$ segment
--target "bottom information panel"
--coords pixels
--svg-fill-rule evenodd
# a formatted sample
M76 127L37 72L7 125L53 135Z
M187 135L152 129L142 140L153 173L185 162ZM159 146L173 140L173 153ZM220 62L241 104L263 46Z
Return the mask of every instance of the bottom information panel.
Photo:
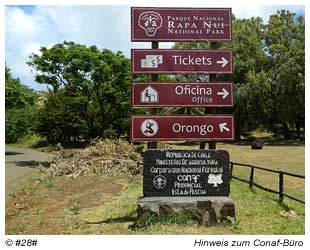
M229 155L227 151L223 150L162 150L154 149L152 150L147 150L144 155L143 191L144 197L161 196L229 196L230 188L230 178Z

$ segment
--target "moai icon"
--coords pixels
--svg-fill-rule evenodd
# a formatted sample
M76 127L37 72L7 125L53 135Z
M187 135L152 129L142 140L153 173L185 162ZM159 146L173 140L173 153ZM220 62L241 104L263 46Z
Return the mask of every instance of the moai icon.
M156 12L152 11L145 11L147 12L142 12L139 17L139 21L138 23L141 28L145 30L146 34L150 37L154 37L155 36L158 29L162 27L163 20L162 19L161 15Z

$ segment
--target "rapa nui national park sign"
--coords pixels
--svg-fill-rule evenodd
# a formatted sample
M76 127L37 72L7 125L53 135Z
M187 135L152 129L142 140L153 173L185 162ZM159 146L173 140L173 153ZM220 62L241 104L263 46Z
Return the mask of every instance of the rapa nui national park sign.
M211 41L230 41L232 37L231 24L231 8L155 8L133 7L131 10L131 37L132 41Z

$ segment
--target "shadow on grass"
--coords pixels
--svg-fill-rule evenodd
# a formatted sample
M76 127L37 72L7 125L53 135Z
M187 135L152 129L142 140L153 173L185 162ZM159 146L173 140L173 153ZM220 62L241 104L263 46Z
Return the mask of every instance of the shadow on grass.
M12 151L5 151L5 155L17 155L24 154L24 153Z
M263 143L264 146L304 146L305 144L305 138L297 139L286 140L282 139L276 139L272 136L269 136L265 137L260 137L256 138L259 141ZM229 145L250 146L253 141L255 137L251 136L247 137L243 138L245 139L236 140L231 142L226 141L221 143L228 145ZM191 141L183 141L185 142L180 142L175 144L181 147L195 146L199 147L199 142Z
M272 197L268 195L269 196L264 196L265 199L268 200L276 202L278 205L280 207L286 211L290 211L292 208L291 206L287 205L284 201L280 201L279 198L273 197ZM258 194L254 188L249 188L250 191L255 195L261 195L259 194ZM278 197L277 193L276 195L275 193L274 195ZM270 194L272 193L268 192L266 193ZM259 190L258 188L257 190Z
M136 210L133 211L126 215L114 218L109 218L104 220L98 221L87 221L84 223L89 224L102 224L107 223L105 224L119 223L132 222L136 222Z
M15 166L22 167L27 167L34 168L40 165L44 167L49 167L51 163L47 161L40 161L31 160L27 161L15 161L13 162L17 165Z
M270 146L304 146L305 144L305 138L303 137L299 139L288 139L290 140L280 139L274 138L274 136L267 136L257 137L249 135L248 135L244 137L244 138L237 141L231 142L226 142L223 144L227 144L242 145L240 146L247 145L251 145L251 143L255 140L257 140L263 143L263 145Z

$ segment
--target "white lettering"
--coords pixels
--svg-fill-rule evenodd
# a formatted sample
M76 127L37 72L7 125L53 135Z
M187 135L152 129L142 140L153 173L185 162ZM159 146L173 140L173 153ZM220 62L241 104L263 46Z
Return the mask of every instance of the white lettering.
M211 125L205 125L207 124L201 125L182 125L178 123L174 123L172 127L173 132L178 133L197 133L203 136L214 131L214 127Z
M195 86L187 84L188 85L179 85L175 87L175 93L178 95L212 95L212 88L208 87L201 87L198 85Z
M177 178L178 181L187 181L192 182L193 180L196 184L197 183L200 176L201 175L178 175Z
M212 64L212 62L211 58L208 58L204 56L200 57L193 57L190 55L184 57L181 55L172 55L172 56L174 60L174 64L177 65L187 65L185 66L192 65L207 65L207 66Z

